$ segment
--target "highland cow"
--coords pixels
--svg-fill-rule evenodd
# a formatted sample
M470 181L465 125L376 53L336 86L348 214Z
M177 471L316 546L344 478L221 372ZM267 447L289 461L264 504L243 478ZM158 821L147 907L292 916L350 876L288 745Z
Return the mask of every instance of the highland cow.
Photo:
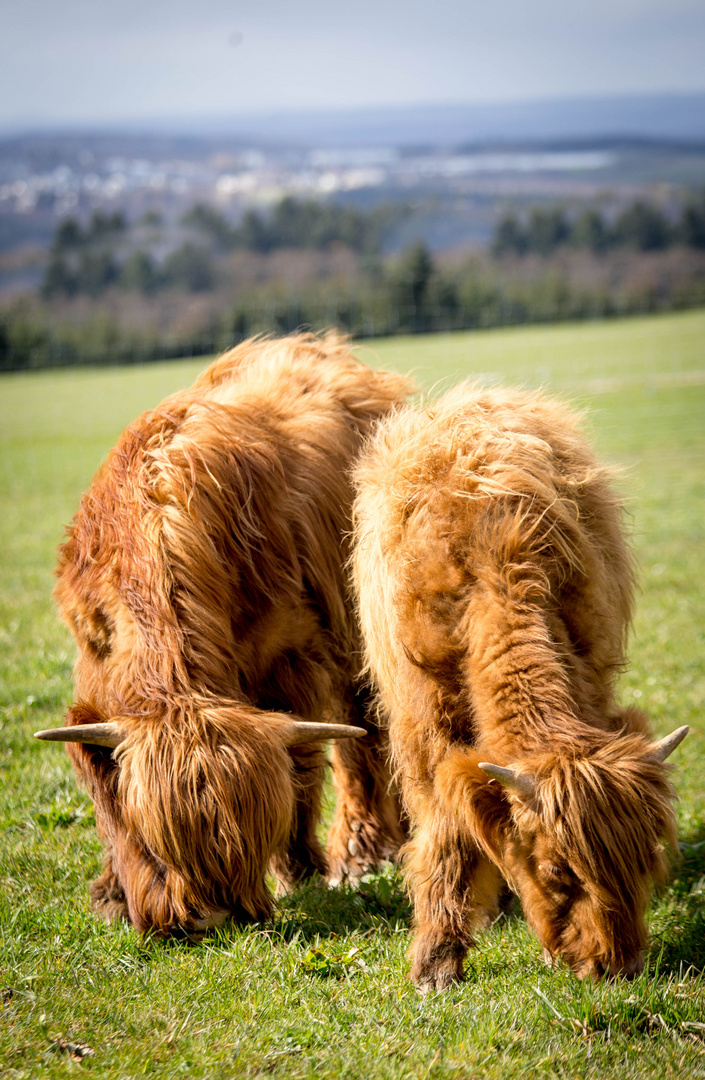
M188 390L175 394L127 428L84 496L60 553L56 599L79 648L74 672L76 701L68 713L68 727L38 734L67 742L75 767L89 788L106 848L105 871L91 886L92 906L107 919L125 917L140 931L197 933L228 915L261 920L272 913L266 874L270 865L282 890L316 871L355 878L396 851L403 836L386 766L386 750L369 709L369 692L359 680L360 646L345 584L351 502L350 464L376 421L405 398L411 386L401 375L372 371L352 357L337 337L300 336L247 342L217 359ZM316 835L325 762L322 741L341 738L332 751L338 802L330 837L328 862Z
M645 911L651 887L666 875L665 841L675 844L674 795L663 761L688 731L686 727L653 744L646 714L615 702L615 680L625 663L625 639L633 607L634 570L611 477L586 444L576 417L561 405L538 394L479 390L465 385L419 413L408 409L384 421L356 468L354 573L368 666L388 721L393 765L413 832L402 854L415 910L412 978L421 989L443 988L462 977L464 957L478 929L494 920L505 881L519 894L525 914L550 959L562 957L577 975L633 974L640 970L646 940Z

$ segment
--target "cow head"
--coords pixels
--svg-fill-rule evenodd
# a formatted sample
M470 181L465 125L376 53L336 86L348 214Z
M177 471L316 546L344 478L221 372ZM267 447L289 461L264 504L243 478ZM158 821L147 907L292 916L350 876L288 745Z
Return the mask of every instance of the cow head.
M362 734L360 729L330 724L309 724L250 694L259 674L294 633L308 629L290 614L286 557L292 542L278 521L265 522L272 566L247 561L248 542L263 535L252 508L255 497L274 507L281 478L260 445L256 464L248 460L248 450L222 434L228 416L218 407L189 408L189 401L162 406L127 429L85 495L60 554L56 595L60 611L76 640L75 699L65 728L39 733L40 738L62 739L93 796L98 824L106 842L109 865L93 900L110 916L121 910L139 930L192 931L220 920L226 912L262 919L272 912L265 876L270 858L286 846L293 824L296 795L292 752L321 760L320 740ZM267 597L282 597L283 618ZM252 476L258 463L262 477Z
M450 752L435 774L435 791L452 810L456 821L500 869L520 897L525 916L540 940L547 960L563 959L579 977L611 975L633 976L641 970L646 939L645 911L654 884L663 882L668 868L664 841L676 846L674 794L664 761L689 731L685 726L655 745L641 734L604 735L600 744L581 753L550 753L509 767L478 760L478 753L456 749Z
M532 762L531 772L480 762L478 767L501 787L509 803L510 825L494 835L493 849L519 893L526 916L550 960L561 957L579 977L613 975L633 976L641 970L647 937L645 911L654 883L663 883L668 869L663 841L676 845L673 791L663 762L689 731L685 726L655 745L636 734L614 735L595 751L584 756L551 756Z

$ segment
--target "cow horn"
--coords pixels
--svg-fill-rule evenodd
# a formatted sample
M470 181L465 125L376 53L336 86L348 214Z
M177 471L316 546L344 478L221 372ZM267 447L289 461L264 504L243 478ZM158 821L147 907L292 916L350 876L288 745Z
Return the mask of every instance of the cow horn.
M652 750L653 755L660 761L664 762L683 740L689 732L689 726L686 725L676 729L658 742L653 745Z
M530 776L518 773L514 770L491 763L481 762L477 766L490 777L509 789L525 797L532 797L535 792L535 782Z
M291 746L320 741L328 741L332 739L359 737L367 734L364 728L354 726L290 720L282 724L285 745Z
M107 721L107 722L88 724L79 724L36 732L34 737L41 740L80 743L115 748L124 740L124 734L117 721Z
M35 737L42 740L79 743L116 748L124 740L124 734L116 720L101 723L72 725L67 727L50 729L35 733ZM282 725L285 745L292 746L311 742L364 736L367 732L363 728L354 726L300 721L285 721Z

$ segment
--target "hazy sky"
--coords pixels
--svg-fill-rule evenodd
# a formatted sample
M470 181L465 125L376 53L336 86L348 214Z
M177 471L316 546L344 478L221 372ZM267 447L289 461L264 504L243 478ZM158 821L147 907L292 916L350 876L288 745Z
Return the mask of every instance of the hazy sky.
M0 0L0 125L28 122L90 122L228 115L270 110L427 102L475 102L665 90L705 90L705 0L427 0L257 0Z

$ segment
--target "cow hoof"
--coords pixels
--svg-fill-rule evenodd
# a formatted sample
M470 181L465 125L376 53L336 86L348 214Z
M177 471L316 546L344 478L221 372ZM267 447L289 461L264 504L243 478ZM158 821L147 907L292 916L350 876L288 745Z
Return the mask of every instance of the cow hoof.
M421 940L416 944L414 961L411 978L420 994L426 994L433 990L442 991L457 983L464 981L463 962L466 950L453 941L447 941L434 944L425 944Z
M118 880L113 874L106 872L89 885L91 909L97 917L110 924L122 921L130 922L129 912L124 891Z
M353 888L366 875L375 871L386 862L395 858L398 850L400 841L381 829L376 821L362 821L358 817L348 822L343 822L330 833L328 847L329 883L336 884L346 880Z
M423 997L432 992L442 992L463 981L463 975L456 970L448 970L440 969L434 972L425 974L421 977L414 980L416 989Z

